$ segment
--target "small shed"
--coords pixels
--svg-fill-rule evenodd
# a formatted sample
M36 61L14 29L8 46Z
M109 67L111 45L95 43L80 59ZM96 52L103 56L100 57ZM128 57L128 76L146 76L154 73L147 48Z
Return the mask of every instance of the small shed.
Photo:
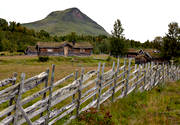
M136 64L140 64L149 62L160 63L166 62L167 61L160 56L160 51L155 49L143 49L145 50L141 50L137 53L139 54L135 57L135 62Z

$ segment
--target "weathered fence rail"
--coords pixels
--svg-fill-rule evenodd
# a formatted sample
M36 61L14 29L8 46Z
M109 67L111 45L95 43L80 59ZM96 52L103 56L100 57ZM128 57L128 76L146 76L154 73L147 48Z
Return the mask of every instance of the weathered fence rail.
M82 112L92 107L99 109L101 104L111 97L112 102L117 100L126 96L133 91L140 91L151 90L155 86L159 84L163 85L167 81L180 79L180 70L179 66L171 65L168 64L156 65L154 63L150 63L139 65L131 66L131 58L127 61L125 58L123 66L120 66L119 58L116 64L116 66L114 61L112 68L108 71L104 72L105 64L99 63L97 70L93 70L86 73L82 70L78 79L78 71L67 76L55 82L54 81L55 64L52 68L51 78L49 81L49 69L31 78L25 79L25 75L26 74L22 73L20 82L16 84L16 79L17 75L16 73L10 78L0 81L0 105L4 108L0 112L0 125L6 125L10 124L19 125L26 123L30 125L42 125L40 124L50 125L55 123L65 117L68 119L65 123L77 117ZM74 77L73 82L63 87L59 87L62 83L66 82ZM33 94L28 95L29 91L33 91Z

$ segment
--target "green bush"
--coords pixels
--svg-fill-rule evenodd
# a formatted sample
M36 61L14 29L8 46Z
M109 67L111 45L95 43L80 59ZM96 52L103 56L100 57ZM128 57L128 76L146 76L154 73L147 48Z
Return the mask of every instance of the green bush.
M38 59L40 62L47 62L49 59L49 57L47 56L39 56Z
M105 60L108 62L110 62L112 60L111 56L107 56L109 57Z

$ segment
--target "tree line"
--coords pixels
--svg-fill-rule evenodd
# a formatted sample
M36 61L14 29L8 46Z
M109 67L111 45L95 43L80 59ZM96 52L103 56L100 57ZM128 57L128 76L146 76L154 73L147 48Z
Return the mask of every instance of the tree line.
M33 29L29 29L23 26L19 23L13 22L8 22L4 19L0 19L0 51L7 51L14 52L19 51L23 52L27 47L27 46L31 46L35 45L38 41L44 41L48 42L52 41L57 42L67 41L72 42L82 42L84 41L89 42L93 45L94 49L93 50L95 54L101 54L99 53L110 54L116 56L125 55L127 52L129 47L130 48L141 49L146 48L150 48L157 49L161 51L161 56L167 59L170 59L174 57L179 57L180 55L180 41L180 29L178 25L178 23L174 22L170 23L169 26L168 33L163 37L159 36L157 37L152 41L147 40L147 41L143 43L139 41L132 40L125 38L123 33L124 31L123 27L120 20L118 19L115 21L113 29L110 36L100 35L96 36L84 35L79 35L74 32L71 33L66 35L55 36L51 35L47 32L45 30L35 31Z

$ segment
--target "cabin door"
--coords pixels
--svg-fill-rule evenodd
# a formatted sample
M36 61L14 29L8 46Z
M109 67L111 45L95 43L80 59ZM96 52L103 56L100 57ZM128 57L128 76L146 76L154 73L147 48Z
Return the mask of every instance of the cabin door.
M68 56L68 46L65 46L64 49L64 56Z

